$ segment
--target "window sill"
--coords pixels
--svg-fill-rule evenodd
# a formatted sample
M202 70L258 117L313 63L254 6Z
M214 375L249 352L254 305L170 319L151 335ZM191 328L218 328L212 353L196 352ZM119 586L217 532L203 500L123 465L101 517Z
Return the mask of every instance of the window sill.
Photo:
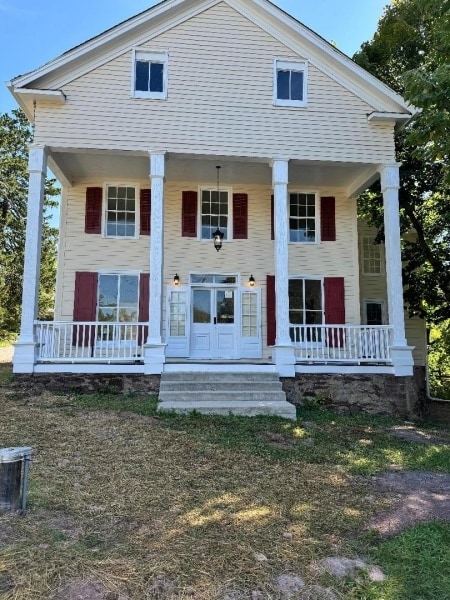
M274 106L279 107L303 108L307 108L307 103L306 101L284 100L279 99L275 99L273 103Z
M133 99L143 99L162 100L166 100L167 98L167 93L161 92L163 93L157 92L136 92L131 95L132 100Z

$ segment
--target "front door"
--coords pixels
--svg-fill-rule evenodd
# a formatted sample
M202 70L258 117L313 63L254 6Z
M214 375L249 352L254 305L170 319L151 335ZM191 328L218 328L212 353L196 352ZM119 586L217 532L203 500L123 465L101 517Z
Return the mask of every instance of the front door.
M235 358L236 354L236 290L232 288L192 288L192 315L191 338L191 356L197 358Z

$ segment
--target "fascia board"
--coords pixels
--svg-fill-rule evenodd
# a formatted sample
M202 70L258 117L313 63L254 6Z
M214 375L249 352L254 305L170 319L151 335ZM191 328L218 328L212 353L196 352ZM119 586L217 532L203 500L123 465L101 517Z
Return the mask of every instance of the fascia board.
M130 43L137 45L149 40L222 1L220 0L205 0L198 2L191 2L187 0L163 0L160 4L126 21L67 52L37 69L31 72L13 79L12 82L16 88L27 86L34 82L41 84L44 79L52 87L59 87L102 65L119 56L129 49ZM137 37L135 32L141 28L146 28L144 33ZM152 25L152 21L159 24L149 30L147 26ZM56 71L60 72L62 68L63 74L54 75Z
M401 112L415 113L417 109L408 103L399 95L390 88L355 63L343 53L335 49L317 34L271 3L266 0L254 0L250 2L239 0L223 0L229 5L302 57L306 54L309 61L328 76L347 89L378 111Z

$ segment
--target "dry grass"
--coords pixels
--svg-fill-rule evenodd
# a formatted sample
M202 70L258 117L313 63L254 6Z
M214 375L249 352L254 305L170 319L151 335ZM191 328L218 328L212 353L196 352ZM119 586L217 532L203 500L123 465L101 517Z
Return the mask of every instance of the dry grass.
M365 481L353 477L344 465L322 462L318 464L289 454L291 445L312 457L316 450L302 443L312 435L301 423L289 427L289 444L283 446L284 421L259 419L255 443L270 449L268 454L242 448L227 423L226 434L214 441L209 430L217 431L227 419L173 418L160 419L131 412L85 409L80 401L71 397L46 394L38 398L16 398L5 395L1 407L0 446L29 445L34 448L29 495L29 510L25 516L0 516L0 598L7 600L42 600L53 597L59 587L77 578L100 581L110 593L107 599L190 598L201 600L224 598L227 592L260 590L263 598L277 598L273 581L281 573L301 573L309 583L317 583L308 567L314 559L341 553L376 510L386 507L381 498L369 494ZM242 420L236 420L237 437Z

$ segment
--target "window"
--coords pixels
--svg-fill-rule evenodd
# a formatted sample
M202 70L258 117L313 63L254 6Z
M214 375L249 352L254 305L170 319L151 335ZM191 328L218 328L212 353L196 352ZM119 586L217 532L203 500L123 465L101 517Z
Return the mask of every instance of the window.
M376 300L364 300L365 320L366 325L384 325L384 302Z
M170 297L170 337L184 337L186 334L186 292L180 292L172 291Z
M362 267L364 275L379 275L383 274L383 261L381 245L375 243L375 238L368 236L364 236L362 239Z
M289 198L290 211L289 216L290 242L315 243L317 240L317 216L318 212L317 208L316 193L290 193Z
M225 240L230 238L229 225L229 204L228 200L229 196L228 191L203 189L201 192L201 240L211 240L216 229L219 228L224 234Z
M145 50L135 50L133 59L132 96L139 98L144 98L163 99L167 98L167 82L168 56L166 52L153 52Z
M106 199L106 237L136 237L136 188L123 186L107 186Z
M97 320L103 322L138 322L139 306L138 298L139 294L139 276L127 274L100 274L98 278Z
M241 333L242 337L258 337L258 300L257 295L253 292L242 292L242 303L241 310L242 314L241 329Z
M306 107L307 80L307 64L303 62L275 60L274 95L274 104L280 106L291 106Z
M321 279L289 279L289 313L290 335L293 342L298 343L322 342L322 331L313 327L323 323L323 288ZM298 325L308 325L312 328L301 329Z

